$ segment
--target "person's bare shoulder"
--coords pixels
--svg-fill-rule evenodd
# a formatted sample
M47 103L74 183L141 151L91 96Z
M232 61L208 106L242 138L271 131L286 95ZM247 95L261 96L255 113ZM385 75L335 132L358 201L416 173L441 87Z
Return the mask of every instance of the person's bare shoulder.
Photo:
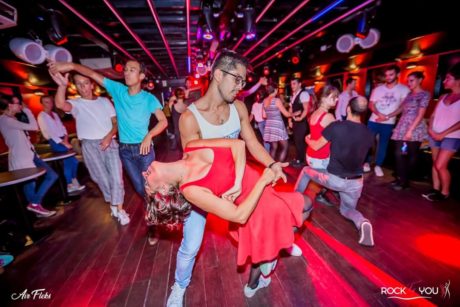
M191 111L190 110L186 110L186 111L182 113L179 119L179 129L183 145L184 146L191 140L200 138L200 129L195 117Z
M248 111L246 106L243 102L239 100L235 100L233 103L235 106L238 112L240 118L244 117L248 117Z

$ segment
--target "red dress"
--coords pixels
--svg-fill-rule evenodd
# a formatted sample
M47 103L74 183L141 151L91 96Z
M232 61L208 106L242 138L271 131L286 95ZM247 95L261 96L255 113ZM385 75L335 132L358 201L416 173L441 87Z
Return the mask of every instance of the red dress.
M252 264L275 259L281 249L290 247L294 241L293 226L302 226L302 214L304 203L303 195L296 192L277 192L270 186L266 186L255 209L245 225L238 224L232 225L230 233L238 242L238 248L237 265L244 265L250 256ZM201 186L209 189L219 197L234 185L235 175L235 166L230 148L216 147L186 147L185 152L201 149L211 149L214 154L214 161L207 175L202 179L182 185L179 189L183 190L188 186ZM235 202L236 206L242 202L249 194L260 176L259 172L250 166L246 165L242 183L242 192Z

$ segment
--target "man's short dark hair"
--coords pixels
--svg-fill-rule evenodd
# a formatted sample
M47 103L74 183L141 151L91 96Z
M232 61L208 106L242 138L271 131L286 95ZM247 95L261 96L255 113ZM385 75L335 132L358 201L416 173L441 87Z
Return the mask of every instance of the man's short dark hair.
M296 82L301 83L301 79L298 77L292 77L290 81L298 81Z
M4 94L0 94L0 110L2 111L7 109L9 104L12 102L12 97L14 96Z
M393 72L394 70L396 74L399 74L401 70L400 70L399 66L398 66L394 64L388 66L386 66L384 70L384 72L393 70Z
M352 82L356 80L357 79L352 78L348 78L346 81L346 84L347 86L351 84Z
M45 96L41 96L40 99L40 103L43 104L44 99L49 98L51 98L52 100L53 96L49 95L43 95Z
M145 74L146 72L146 67L145 63L142 62L138 60L134 59L131 59L126 61L125 65L129 62L134 62L139 64L140 70L139 72Z
M366 113L367 109L367 102L365 98L361 96L357 96L350 99L349 102L350 109L352 114L356 116L360 116Z
M452 66L448 71L448 75L449 74L453 76L455 80L459 80L460 78L460 62L458 62Z
M73 72L70 76L70 81L75 84L75 77L78 76L89 79L92 83L94 81L90 78L84 75L77 72Z
M235 70L237 65L241 65L245 67L246 69L249 64L249 62L247 58L233 51L229 50L223 50L217 57L213 65L212 66L212 74L214 74L216 68L217 69L227 71Z

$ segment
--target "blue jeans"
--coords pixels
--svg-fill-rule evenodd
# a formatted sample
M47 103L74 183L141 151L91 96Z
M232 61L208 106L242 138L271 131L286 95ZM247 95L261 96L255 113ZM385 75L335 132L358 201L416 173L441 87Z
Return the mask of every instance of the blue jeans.
M261 122L257 122L257 125L263 140L264 133L266 122L267 121L263 121ZM264 142L263 145L267 152L270 152L270 144L266 142Z
M36 191L36 179L23 185L23 190L26 198L29 203L41 204L43 198L47 192L54 183L58 178L58 176L54 170L46 163L40 159L36 154L33 161L36 167L46 168L46 172L44 176L44 179Z
M314 169L310 167L304 167L299 175L294 189L297 192L303 193L311 180L331 190L339 192L340 196L340 211L341 215L350 220L355 224L356 228L360 229L362 223L367 220L363 216L356 208L363 188L363 178L353 179L345 179L332 174L324 170Z
M389 141L391 137L394 124L384 124L368 121L368 127L374 134L379 136L377 151L376 156L376 166L382 166L385 159ZM370 162L370 155L367 156L367 162Z
M72 179L76 178L77 174L78 166L78 160L74 157L70 157L63 160L64 171L64 175L66 179L67 184L71 184L72 183ZM58 143L57 144L54 140L50 139L49 142L52 151L56 153L64 153L69 151L69 149L62 144Z
M185 220L183 228L183 239L179 248L176 261L175 281L176 281L182 289L186 288L190 283L193 269L197 254L199 251L203 238L205 227L207 214L198 208L194 207L190 214Z
M130 144L120 143L119 150L120 157L123 167L127 173L133 185L135 190L141 197L145 197L145 182L143 177L142 172L146 171L148 167L155 159L155 155L153 143L148 154L144 155L140 154L140 144Z

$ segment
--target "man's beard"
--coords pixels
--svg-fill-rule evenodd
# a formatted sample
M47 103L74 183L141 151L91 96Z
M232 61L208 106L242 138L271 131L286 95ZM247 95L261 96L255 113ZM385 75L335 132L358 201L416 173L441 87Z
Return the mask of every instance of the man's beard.
M385 83L389 84L393 84L396 83L397 78L396 77L394 78L389 82L388 81Z
M218 90L220 95L222 99L223 100L228 104L230 104L234 102L236 98L236 94L234 97L233 95L233 99L227 99L223 93L222 92L220 88L218 86Z

